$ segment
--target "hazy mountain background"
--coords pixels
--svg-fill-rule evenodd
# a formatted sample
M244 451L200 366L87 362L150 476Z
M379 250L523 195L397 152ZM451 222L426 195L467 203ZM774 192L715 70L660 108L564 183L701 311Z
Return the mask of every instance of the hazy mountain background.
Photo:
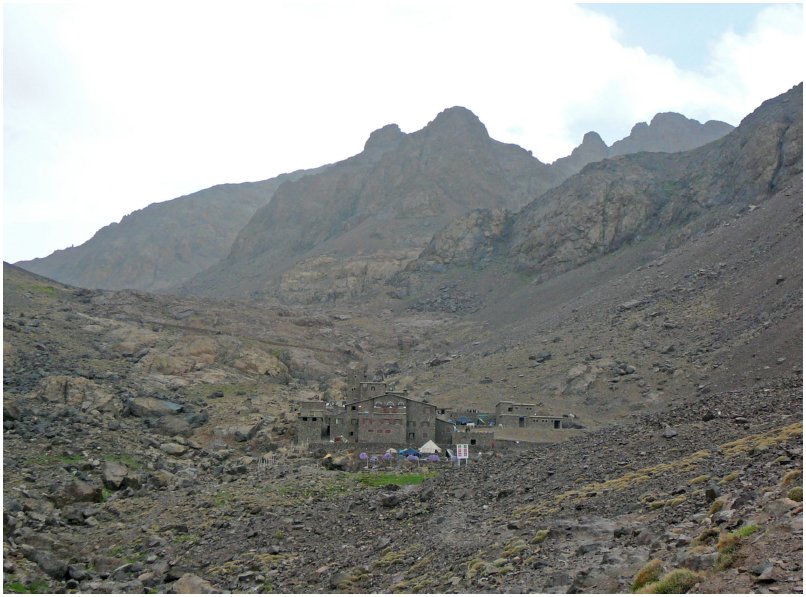
M150 205L100 230L87 243L16 265L63 282L89 288L177 291L213 296L242 296L265 293L281 284L279 295L285 300L307 302L361 294L393 275L418 255L434 233L453 218L476 208L497 207L515 210L591 162L615 155L641 151L678 151L701 145L727 133L733 127L713 120L703 124L672 113L659 114L649 123L636 124L629 136L607 147L596 133L589 133L572 155L546 166L519 147L492 141L482 123L470 111L457 107L446 110L423 130L407 135L393 124L371 134L362 153L332 166L281 175L263 182L222 185L170 201ZM282 184L295 181L276 195Z

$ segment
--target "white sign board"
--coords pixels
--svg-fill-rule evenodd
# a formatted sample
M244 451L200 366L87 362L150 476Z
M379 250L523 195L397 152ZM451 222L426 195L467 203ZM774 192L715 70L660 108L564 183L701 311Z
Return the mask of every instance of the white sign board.
M469 444L456 444L457 452L456 454L457 458L457 463L460 464L462 459L467 461L469 457Z

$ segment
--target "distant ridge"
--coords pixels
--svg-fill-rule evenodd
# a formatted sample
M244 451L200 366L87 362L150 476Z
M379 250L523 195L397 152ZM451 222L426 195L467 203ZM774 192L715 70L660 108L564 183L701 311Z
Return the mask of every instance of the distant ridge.
M166 202L153 204L101 229L87 243L15 265L56 280L81 287L191 293L212 296L248 296L272 293L287 301L319 301L360 294L405 267L451 219L478 208L518 209L589 163L618 154L639 151L675 151L700 145L730 130L730 124L710 122L703 125L672 112L655 116L649 125L639 122L628 137L608 148L596 133L588 133L571 155L547 166L522 148L490 139L485 125L467 108L456 106L442 111L422 130L406 135L393 123L371 133L361 153L331 166L285 174L262 182L220 185ZM311 269L319 281L311 287Z

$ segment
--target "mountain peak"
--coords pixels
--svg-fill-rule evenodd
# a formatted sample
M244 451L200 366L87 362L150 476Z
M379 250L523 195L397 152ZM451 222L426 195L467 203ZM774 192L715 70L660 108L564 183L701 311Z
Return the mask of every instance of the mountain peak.
M475 135L481 135L488 137L487 129L477 116L467 108L459 106L453 106L442 111L426 126L424 130L430 132L446 133L452 135L464 135L468 134Z
M582 141L581 147L594 147L607 148L606 144L598 133L594 131L590 131L585 134Z
M372 132L365 144L364 151L385 151L396 148L406 136L397 124L389 124Z

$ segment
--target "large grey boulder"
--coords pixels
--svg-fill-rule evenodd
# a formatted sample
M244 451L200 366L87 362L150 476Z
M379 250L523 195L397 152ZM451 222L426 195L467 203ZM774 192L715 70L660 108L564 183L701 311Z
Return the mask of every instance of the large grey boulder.
M123 485L125 480L129 473L128 467L120 463L108 461L104 463L102 470L102 480L106 488L114 490L120 489Z
M129 409L132 415L144 418L159 417L178 414L183 411L184 406L170 401L147 397L136 397L129 404Z
M175 582L171 588L171 593L180 594L202 594L221 593L222 591L214 586L208 581L192 573L185 573Z

